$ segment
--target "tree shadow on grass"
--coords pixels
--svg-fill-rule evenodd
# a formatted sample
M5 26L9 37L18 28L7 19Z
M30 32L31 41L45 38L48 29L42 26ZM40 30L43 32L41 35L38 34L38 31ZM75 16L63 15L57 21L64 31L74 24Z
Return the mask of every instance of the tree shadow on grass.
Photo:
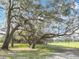
M54 55L54 53L63 53L67 51L66 47L55 45L46 45L48 46L44 45L41 45L35 48L38 48L38 54L47 55Z
M79 48L75 48L65 47L58 45L48 45L47 48L49 50L53 53L63 53L69 54L73 54L77 56L79 56ZM53 49L53 52L52 51ZM52 53L52 55L53 55L53 54Z
M61 52L62 53L67 51L66 47L55 45L48 45L47 48L48 46L47 50L48 48L51 52L53 50L55 52Z
M17 51L19 52L15 51L12 52L16 52L14 53L12 54L11 52L13 51L7 52L8 54L5 53L6 52L2 51L1 50L2 54L4 52L4 55L5 54L8 56L15 56L16 54L17 57L22 56L23 57L27 57L37 58L41 56L53 56L55 52L56 53L65 53L69 51L70 52L75 53L73 54L79 53L76 51L79 51L79 49L71 48L61 46L57 45L46 45L48 46L44 45L40 45L35 48L39 50L35 51L25 51L27 50L23 51ZM77 54L78 55L79 57L79 54ZM30 59L31 59L32 58L30 58ZM42 58L41 57L41 59L42 59Z
M50 50L50 51L54 50L52 51L62 53L69 51L79 51L79 48L74 48L66 47L58 45L47 45L46 49Z

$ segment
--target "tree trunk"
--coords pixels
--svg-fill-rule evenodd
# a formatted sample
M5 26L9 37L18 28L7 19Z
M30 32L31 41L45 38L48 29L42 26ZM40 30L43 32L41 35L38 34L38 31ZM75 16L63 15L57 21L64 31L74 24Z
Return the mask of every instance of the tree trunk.
M8 48L10 40L9 38L6 38L1 48L2 49L8 50Z
M33 39L32 46L30 46L34 49L36 45L36 42L38 41L34 40Z
M29 45L30 48L32 44L28 43Z
M13 35L13 33L10 34L10 35L6 37L4 42L1 48L2 49L8 50L9 44Z
M10 43L10 38L9 33L10 35L10 30L11 18L11 0L9 0L9 6L7 19L7 28L5 40L1 48L3 49L7 49L8 51L9 41Z
M11 38L12 38L14 33L16 30L20 25L19 24L13 29L12 30L10 34L8 32L8 35L7 35L3 44L1 48L1 49L5 49L8 50L9 44L11 40Z
M14 47L14 39L12 37L11 46L12 47Z
M9 44L10 40L10 34L9 36L10 32L10 22L11 21L7 20L7 28L5 40L2 46L2 49L8 49Z
M34 49L36 45L35 42L33 45L32 43L32 48Z

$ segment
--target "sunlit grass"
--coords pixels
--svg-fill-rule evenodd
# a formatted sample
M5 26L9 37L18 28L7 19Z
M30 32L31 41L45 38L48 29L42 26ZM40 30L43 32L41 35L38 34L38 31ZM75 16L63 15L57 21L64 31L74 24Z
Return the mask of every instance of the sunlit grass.
M22 46L22 49L28 48L28 45L26 44L15 44L15 47L13 48L9 47L12 49L16 49L16 47L18 50L5 51L3 50L0 51L0 56L4 56L8 59L20 59L18 58L22 59L20 58L31 59L45 59L45 57L51 55L53 53L53 49L47 49L49 48L45 45L41 44L42 45L37 45L35 49L38 49L36 50L19 50L18 48L21 48ZM26 47L25 48L25 46L26 46Z
M18 43L14 43L14 47L12 48L26 48L30 45L26 44ZM9 46L11 49L11 44Z
M51 45L56 45L65 47L74 48L79 48L79 42L54 42L50 43L47 44Z

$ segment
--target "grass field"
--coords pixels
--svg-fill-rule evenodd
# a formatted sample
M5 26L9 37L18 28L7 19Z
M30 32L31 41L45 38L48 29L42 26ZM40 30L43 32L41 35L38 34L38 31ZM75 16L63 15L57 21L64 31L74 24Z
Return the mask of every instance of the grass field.
M11 48L10 46L11 51L5 51L1 50L0 52L0 56L4 56L2 57L6 56L5 57L4 59L6 58L7 59L45 59L46 56L50 56L54 54L52 53L55 53L56 50L60 51L64 51L62 49L62 47L69 48L79 48L79 42L51 42L53 43L48 43L47 47L46 45L42 45L41 43L41 45L37 45L36 48L37 49L32 49L27 47L29 46L26 44L15 44L14 48ZM0 43L0 48L2 44L3 43ZM60 48L59 49L59 47L60 47Z
M27 44L15 44L14 48L11 48L10 46L10 50L12 51L5 51L1 50L0 52L0 56L4 56L8 59L45 59L45 56L48 56L52 54L53 53L53 49L49 49L46 45L42 45L41 43L41 45L37 45L36 48L37 49L33 49L29 48ZM0 46L2 45L1 43Z
M79 48L79 42L55 42L51 43L47 43L50 45L54 45L66 47L71 48Z

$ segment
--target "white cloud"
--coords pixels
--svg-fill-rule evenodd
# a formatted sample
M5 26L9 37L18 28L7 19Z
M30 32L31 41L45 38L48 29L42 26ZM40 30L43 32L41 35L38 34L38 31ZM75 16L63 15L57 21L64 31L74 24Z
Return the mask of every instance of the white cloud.
M75 9L79 9L79 5L76 1L75 4Z

